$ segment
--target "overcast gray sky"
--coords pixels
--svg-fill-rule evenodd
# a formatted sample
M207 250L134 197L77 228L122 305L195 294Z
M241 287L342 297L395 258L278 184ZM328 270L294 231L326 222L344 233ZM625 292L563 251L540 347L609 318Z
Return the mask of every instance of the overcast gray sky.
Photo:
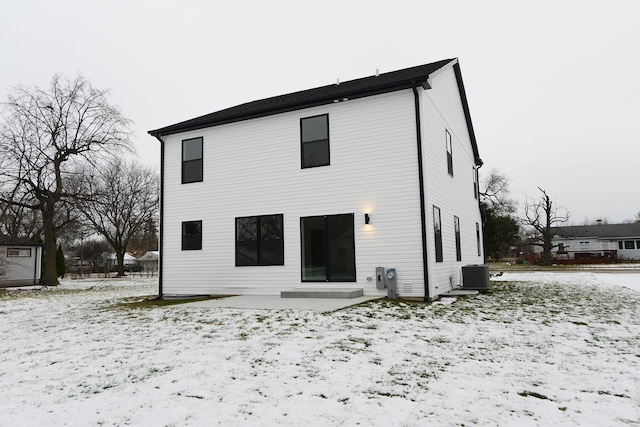
M522 205L526 196L537 197L542 186L558 204L568 208L575 223L606 217L612 223L633 218L640 209L639 167L640 159L640 0L578 1L415 1L286 0L274 1L114 0L97 2L85 0L2 0L0 19L0 95L5 97L9 88L18 84L46 86L56 72L72 77L81 73L100 89L111 88L112 99L134 123L134 140L139 155L150 165L159 165L159 143L147 131L245 102L374 74L376 69L386 72L454 57L459 57L485 175L494 167L510 178L512 195Z

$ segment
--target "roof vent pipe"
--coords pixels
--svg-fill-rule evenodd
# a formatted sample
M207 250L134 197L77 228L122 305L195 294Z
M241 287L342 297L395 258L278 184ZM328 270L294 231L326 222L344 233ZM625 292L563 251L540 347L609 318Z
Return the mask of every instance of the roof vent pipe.
M336 85L339 85L340 83L340 81L338 77L337 80Z
M377 67L376 70L375 76L378 77L379 75L379 70Z

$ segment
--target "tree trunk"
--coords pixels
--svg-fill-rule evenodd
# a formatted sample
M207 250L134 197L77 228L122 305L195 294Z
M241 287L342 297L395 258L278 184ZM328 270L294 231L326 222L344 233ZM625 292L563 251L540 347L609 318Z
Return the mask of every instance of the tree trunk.
M116 250L117 267L117 277L123 277L125 276L124 269L124 251L120 248L122 247L118 247L114 249Z
M57 249L53 210L53 206L45 204L41 210L43 218L44 239L43 276L43 284L46 286L56 286L59 284L56 266L56 253Z

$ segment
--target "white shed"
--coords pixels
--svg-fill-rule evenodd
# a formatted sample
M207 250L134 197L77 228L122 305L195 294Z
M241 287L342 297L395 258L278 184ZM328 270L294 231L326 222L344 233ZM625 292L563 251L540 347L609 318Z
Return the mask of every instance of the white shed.
M158 272L159 252L157 251L148 251L138 258L138 262L142 267L145 272Z
M26 239L4 235L0 235L0 287L31 286L39 284L41 273L42 245Z

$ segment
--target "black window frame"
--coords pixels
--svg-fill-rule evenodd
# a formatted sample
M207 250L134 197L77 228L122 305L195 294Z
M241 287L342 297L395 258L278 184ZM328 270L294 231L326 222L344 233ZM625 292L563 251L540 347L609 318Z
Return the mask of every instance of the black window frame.
M330 138L329 113L300 118L300 142L301 164L301 168L305 169L326 166L330 166ZM305 140L304 123L308 120L317 119L323 116L326 120L326 138L315 140ZM326 160L320 161L322 162L313 163L309 161L305 162L305 148L310 146L312 144L317 144L320 143L326 143Z
M354 213L348 213L344 214L324 215L300 217L300 240L301 250L300 254L301 282L339 282L348 283L357 282L355 241L355 230ZM305 278L305 270L308 256L314 257L314 254L307 255L305 245L307 245L305 237L305 221L319 221L323 221L322 249L321 254L324 265L324 279L313 279ZM330 244L332 240L331 235L335 236L331 229L333 221L338 221L347 217L351 228L342 234L350 234L349 244L352 250L345 257L341 257L342 260L351 256L352 262L347 268L347 278L337 276L345 272L336 273L336 266L332 264L331 260L336 258L336 254ZM341 239L338 244L345 243L348 239ZM313 243L309 242L310 246Z
M440 208L434 205L433 208L433 226L434 232L435 254L435 262L443 262L443 252L442 229L441 212Z
M459 217L454 215L454 228L455 232L456 254L456 261L461 261L462 259L461 237L460 226L460 222Z
M624 244L624 249L626 250L630 250L635 249L635 241L633 240L626 241L625 239Z
M476 229L477 247L477 255L480 256L481 256L481 241L480 224L476 222Z
M620 241L618 241L618 246L619 250L623 250L624 248L624 244L622 240Z
M235 267L261 266L284 265L284 223L283 214L270 214L257 216L235 217ZM255 221L255 239L251 240L241 239L239 236L239 223L246 220ZM274 218L278 221L279 228L275 238L265 237L265 224L267 220ZM256 251L253 255L253 260L246 255L247 249ZM256 242L253 244L244 242L251 242ZM251 247L255 244L255 248Z
M447 162L447 168L449 175L453 177L454 176L453 165L452 141L452 137L449 131L445 129L446 136L446 140Z
M198 220L194 221L183 221L181 231L182 235L181 244L181 250L202 250L202 238L203 234L202 229L202 220ZM187 233L187 227L196 225L200 233Z
M182 152L181 175L182 184L194 183L203 181L203 137L196 137L182 140L182 144L181 146ZM199 140L200 146L200 158L186 159L185 158L186 145ZM192 174L193 174L193 169L196 169L195 178L187 177Z

